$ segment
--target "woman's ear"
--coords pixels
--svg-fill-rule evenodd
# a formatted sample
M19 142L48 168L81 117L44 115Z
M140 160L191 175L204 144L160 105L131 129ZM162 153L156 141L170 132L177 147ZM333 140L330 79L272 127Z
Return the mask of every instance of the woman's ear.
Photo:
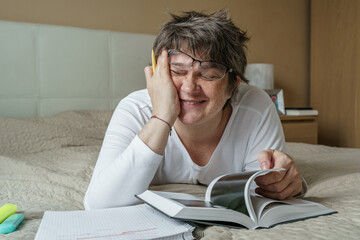
M234 84L231 89L229 87L230 92L228 93L230 93L230 97L229 97L230 99L233 95L235 91L239 85L242 81L242 79L238 76L236 76L236 80Z
M232 94L235 90L239 85L242 81L242 80L237 74L236 79L236 81L232 90Z
M236 78L235 88L239 86L239 85L242 81L242 78L241 80L240 76L237 75Z

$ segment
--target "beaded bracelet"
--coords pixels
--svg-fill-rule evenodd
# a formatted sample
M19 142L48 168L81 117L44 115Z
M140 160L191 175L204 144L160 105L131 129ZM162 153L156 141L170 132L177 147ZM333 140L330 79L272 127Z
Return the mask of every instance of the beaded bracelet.
M154 118L162 121L168 125L170 129L170 135L171 137L172 128L170 124L166 121L160 118L155 115L151 116L151 118Z

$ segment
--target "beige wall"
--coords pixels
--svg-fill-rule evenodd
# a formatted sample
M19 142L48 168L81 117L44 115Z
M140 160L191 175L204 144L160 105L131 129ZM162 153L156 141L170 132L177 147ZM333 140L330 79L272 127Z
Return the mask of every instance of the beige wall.
M353 147L360 148L360 44L360 1L356 0L312 0L311 6L311 102L319 111L319 143L327 145L345 147Z
M249 45L249 63L259 62L275 64L275 87L284 89L286 107L304 107L309 105L309 64L310 4L309 0L192 0L91 0L0 0L0 19L4 20L61 25L131 32L156 34L161 24L169 19L168 11L178 13L182 11L197 10L213 11L224 8L229 8L236 25L247 30L251 38Z

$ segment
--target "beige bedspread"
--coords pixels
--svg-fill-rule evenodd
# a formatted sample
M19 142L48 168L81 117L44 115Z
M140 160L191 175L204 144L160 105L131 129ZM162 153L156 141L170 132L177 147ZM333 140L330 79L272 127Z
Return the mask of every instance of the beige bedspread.
M7 203L13 203L18 205L18 210L25 213L24 223L14 233L6 235L0 235L0 239L34 239L44 211L49 210L74 210L83 209L82 200L91 176L108 122L112 113L108 111L70 111L48 118L18 119L0 118L0 204ZM209 227L203 231L197 230L196 234L203 234L203 239L358 239L360 235L360 191L359 187L360 177L360 149L350 149L295 143L287 143L288 151L294 158L309 186L306 199L318 202L339 212L335 214L276 226L270 229L247 230L243 229L232 229L221 227ZM174 184L176 185L154 186L154 189L192 193L199 196L204 196L205 188L201 186Z

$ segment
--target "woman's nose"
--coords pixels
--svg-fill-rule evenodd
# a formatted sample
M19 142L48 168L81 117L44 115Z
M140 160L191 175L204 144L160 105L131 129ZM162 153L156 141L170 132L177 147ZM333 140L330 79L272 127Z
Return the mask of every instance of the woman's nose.
M182 84L182 88L185 90L189 90L193 91L195 89L199 88L199 81L201 76L200 71L200 69L196 66L192 65L194 66L189 70L187 74L183 79Z

